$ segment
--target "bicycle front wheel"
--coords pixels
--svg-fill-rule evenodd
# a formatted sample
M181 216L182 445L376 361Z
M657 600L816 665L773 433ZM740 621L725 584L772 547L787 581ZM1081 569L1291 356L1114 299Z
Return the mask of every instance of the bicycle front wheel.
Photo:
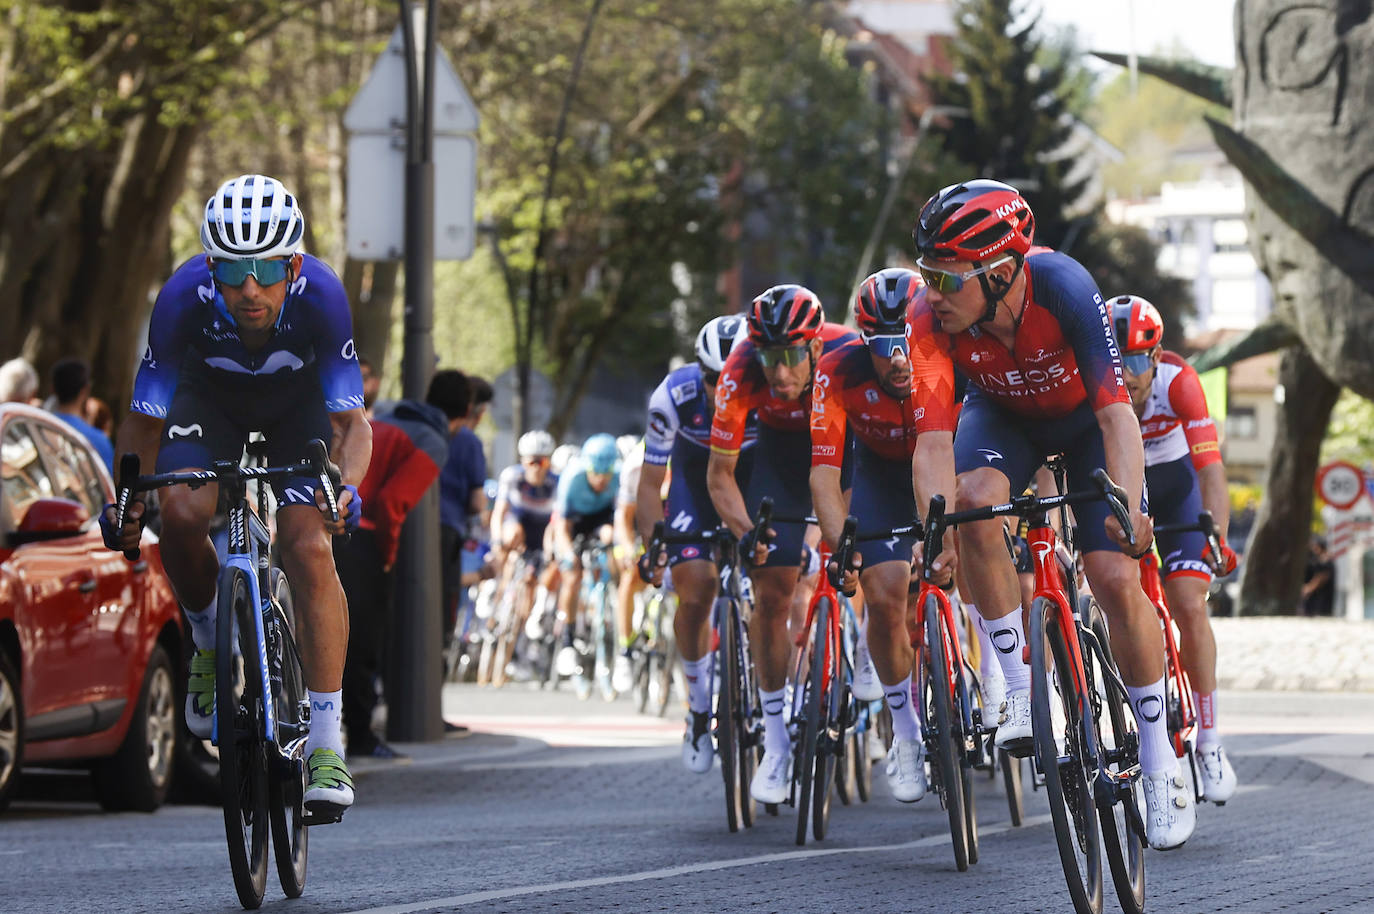
M1109 773L1116 777L1138 763L1139 740L1128 697L1102 666L1103 662L1114 671L1115 667L1106 621L1096 601L1085 597L1090 602L1082 616L1101 646L1101 657L1090 651L1084 651L1085 664L1094 665L1094 674L1090 679L1096 682L1102 701L1098 708L1098 730ZM1145 897L1145 840L1135 824L1142 821L1136 799L1134 782L1124 785L1109 805L1098 804L1103 843L1113 880L1124 914L1143 914Z
M724 784L728 829L733 833L739 830L743 817L741 808L743 792L749 789L748 781L743 781L738 763L739 751L739 729L737 721L741 714L741 703L737 642L736 607L731 601L722 599L718 605L718 643L715 667L718 674L719 690L716 698L715 721L717 749Z
M1101 914L1103 902L1103 886L1100 835L1084 751L1082 710L1090 698L1079 691L1057 604L1041 596L1032 603L1030 639L1031 655L1032 721L1036 761L1044 775L1060 860L1075 910L1080 914Z
M305 824L303 801L306 779L303 750L309 724L302 720L302 705L308 698L302 668L292 632L296 618L289 583L281 569L273 568L271 576L274 603L281 611L275 622L275 634L268 653L272 681L280 683L280 689L274 697L277 726L277 757L269 777L269 802L272 839L279 880L286 897L300 897L305 887L308 856L308 830Z
M257 663L256 614L250 577L240 568L229 568L222 576L218 595L216 657L216 732L220 763L221 798L231 870L239 899L247 910L260 907L265 891L269 834L266 759L263 735L262 685Z
M956 723L957 711L950 679L950 666L942 617L938 600L933 596L928 596L923 604L927 657L924 669L926 681L925 697L932 711L927 717L935 732L926 734L928 746L933 743L932 761L941 804L947 812L956 867L960 871L966 871L970 862L970 855L965 808L965 778L961 764L962 750L961 727Z

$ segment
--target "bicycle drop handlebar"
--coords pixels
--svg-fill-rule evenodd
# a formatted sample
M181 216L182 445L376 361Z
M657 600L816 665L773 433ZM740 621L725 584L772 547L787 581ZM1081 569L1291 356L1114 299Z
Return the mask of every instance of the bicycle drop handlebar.
M115 530L122 530L130 500L135 493L184 484L192 489L224 481L242 482L250 479L269 480L309 474L319 479L331 520L339 520L337 490L343 486L338 466L329 459L327 447L321 439L314 439L308 444L309 456L298 463L276 467L243 467L233 461L216 461L213 469L140 475L140 460L137 454L127 453L121 456L116 500ZM138 548L124 550L126 560L136 561L141 554Z
M1211 562L1214 574L1221 575L1223 562L1219 534L1216 528L1214 519L1210 511L1202 511L1197 516L1197 521L1190 523L1163 525L1155 527L1155 534L1166 534L1200 532L1204 535L1213 558Z

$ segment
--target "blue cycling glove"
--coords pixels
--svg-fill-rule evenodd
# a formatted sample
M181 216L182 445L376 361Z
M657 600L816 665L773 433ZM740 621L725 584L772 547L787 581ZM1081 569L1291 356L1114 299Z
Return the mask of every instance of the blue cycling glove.
M361 498L356 487L351 485L343 485L343 491L352 492L352 499L347 507L348 513L343 516L346 531L350 533L354 532L358 529L361 519L361 511L362 503Z

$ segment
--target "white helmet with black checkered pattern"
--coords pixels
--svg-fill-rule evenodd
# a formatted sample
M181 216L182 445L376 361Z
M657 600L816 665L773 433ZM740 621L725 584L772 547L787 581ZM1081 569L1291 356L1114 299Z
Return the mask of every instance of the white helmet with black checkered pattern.
M698 361L704 369L717 373L721 371L735 343L747 336L747 325L743 316L733 315L715 317L703 326L696 337L695 350Z
M205 252L213 258L229 260L260 259L292 255L301 248L305 221L294 196L276 179L263 175L248 174L227 180L207 202L200 234Z

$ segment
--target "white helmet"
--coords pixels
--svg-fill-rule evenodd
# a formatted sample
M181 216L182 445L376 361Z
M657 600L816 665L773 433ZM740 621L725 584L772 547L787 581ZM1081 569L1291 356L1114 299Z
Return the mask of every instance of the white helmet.
M713 372L721 371L734 344L747 336L747 324L743 316L730 315L713 318L703 326L696 337L695 348L697 359L703 369Z
M305 221L295 199L278 180L267 176L249 174L226 181L207 202L201 230L201 241L206 253L215 258L231 260L276 257L295 254L301 247Z
M555 449L555 443L551 434L543 430L532 430L523 434L519 439L517 445L517 453L520 458L536 457L550 457Z
M557 446L551 457L551 469L553 473L560 475L569 464L580 455L580 446L573 444L565 444Z

